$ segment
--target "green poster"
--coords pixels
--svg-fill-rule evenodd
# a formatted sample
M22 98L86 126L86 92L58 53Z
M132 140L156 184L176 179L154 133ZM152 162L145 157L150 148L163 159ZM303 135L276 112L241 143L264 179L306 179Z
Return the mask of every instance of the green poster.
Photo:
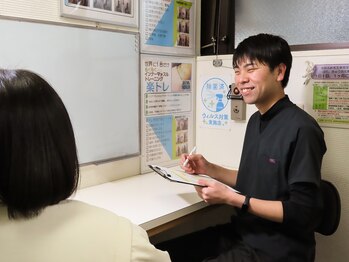
M313 109L316 110L324 110L328 109L328 86L324 85L325 86L322 86L318 84L314 84L313 91Z

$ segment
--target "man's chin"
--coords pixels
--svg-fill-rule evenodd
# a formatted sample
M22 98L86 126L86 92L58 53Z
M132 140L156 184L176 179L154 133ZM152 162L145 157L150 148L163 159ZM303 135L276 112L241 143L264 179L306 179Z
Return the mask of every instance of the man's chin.
M255 104L255 99L251 97L245 96L247 97L243 97L243 100L245 103L250 105L251 104Z

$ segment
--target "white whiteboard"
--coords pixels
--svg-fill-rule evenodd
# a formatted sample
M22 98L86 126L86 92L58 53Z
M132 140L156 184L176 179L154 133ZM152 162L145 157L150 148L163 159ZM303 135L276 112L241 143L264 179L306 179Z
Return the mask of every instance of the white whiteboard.
M81 28L0 19L0 34L1 38L0 59L0 67L8 69L27 69L35 72L40 75L51 84L63 100L71 118L76 138L79 158L80 163L90 163L132 155L139 154L140 150L139 103L139 53L135 48L135 34L112 32Z

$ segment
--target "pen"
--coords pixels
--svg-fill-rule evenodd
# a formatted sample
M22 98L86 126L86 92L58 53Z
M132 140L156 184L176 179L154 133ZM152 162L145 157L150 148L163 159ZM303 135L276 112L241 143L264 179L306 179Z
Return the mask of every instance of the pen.
M190 151L189 156L190 156L195 152L196 148L196 146L194 146L194 148ZM188 163L189 161L188 157L183 164L183 166L186 166Z

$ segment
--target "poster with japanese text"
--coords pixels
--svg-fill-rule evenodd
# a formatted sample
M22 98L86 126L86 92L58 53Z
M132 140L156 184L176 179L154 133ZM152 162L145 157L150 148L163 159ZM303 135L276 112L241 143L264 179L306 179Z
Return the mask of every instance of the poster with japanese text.
M313 115L320 125L334 127L342 127L349 128L349 64L319 64L314 66L313 71L311 76L312 80L313 102Z
M141 86L142 90L141 95L142 142L142 157L141 166L142 172L150 171L148 164L155 164L165 166L173 166L179 163L179 158L181 154L189 152L194 147L194 100L195 58L172 57L149 55L141 55Z
M198 90L198 101L200 101L200 110L197 115L197 120L200 127L204 127L222 129L229 129L231 116L230 105L231 102L227 99L227 95L229 91L229 86L232 82L231 76L230 74L213 77L202 77L200 80L200 85L198 85L202 88Z
M140 7L141 13L140 25L141 39L141 53L155 53L193 56L195 53L195 0L143 0Z

